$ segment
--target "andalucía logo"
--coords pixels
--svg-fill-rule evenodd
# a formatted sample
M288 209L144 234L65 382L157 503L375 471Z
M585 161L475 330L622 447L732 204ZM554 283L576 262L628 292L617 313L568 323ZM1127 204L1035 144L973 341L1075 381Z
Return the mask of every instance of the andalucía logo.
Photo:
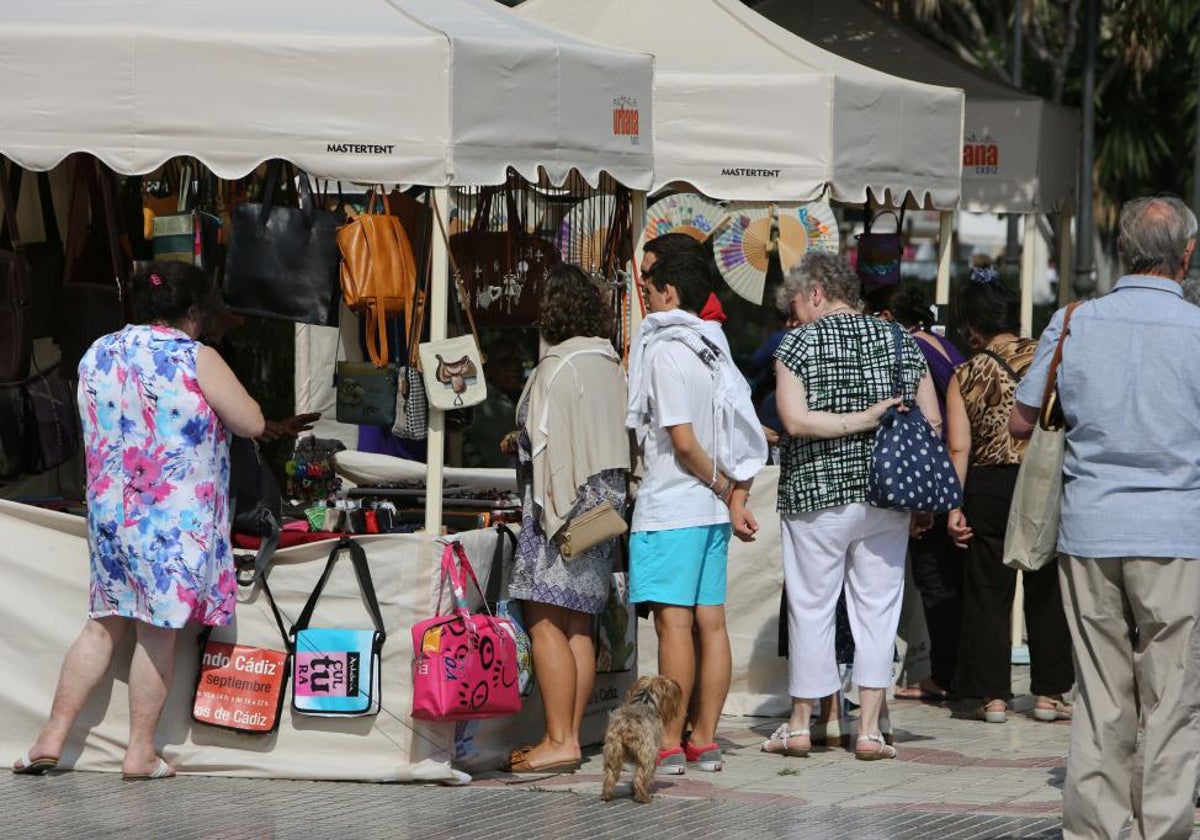
M613 136L628 136L631 140L631 144L638 145L640 133L640 114L636 98L622 96L613 100Z
M964 141L963 154L963 167L973 169L975 174L998 174L1000 165L999 145L990 135L985 133L981 138L973 133Z

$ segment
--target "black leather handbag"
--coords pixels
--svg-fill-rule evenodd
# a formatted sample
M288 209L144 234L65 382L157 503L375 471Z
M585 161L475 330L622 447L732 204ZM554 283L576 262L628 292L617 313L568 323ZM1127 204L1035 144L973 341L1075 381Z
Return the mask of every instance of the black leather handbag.
M16 204L10 191L6 160L0 168L0 207L9 223L8 228L11 247L0 251L0 382L13 382L22 380L28 376L32 352L32 337L29 320L30 299L29 268L16 221Z
M36 174L36 179L44 236L41 242L24 241L24 252L29 268L29 295L28 330L31 338L51 337L56 334L64 267L63 244L54 208L49 178L46 172ZM25 171L14 166L10 179L10 192L14 206L19 208ZM5 222L0 238L0 250L11 250L12 241L11 232Z
M299 207L275 204L275 191L284 175L282 162L271 162L260 204L246 203L236 206L232 214L224 288L225 302L231 310L241 314L329 326L337 326L341 297L339 278L339 252L336 242L336 230L340 221L337 214L318 208L308 176L301 172ZM289 178L284 178L286 195L292 195Z
M121 329L128 321L128 297L125 293L132 268L129 254L121 245L121 227L116 205L116 185L112 174L99 160L80 155L76 162L70 209L65 260L66 266L60 303L57 339L62 355L60 365L61 374L74 379L80 359L94 341L101 336Z

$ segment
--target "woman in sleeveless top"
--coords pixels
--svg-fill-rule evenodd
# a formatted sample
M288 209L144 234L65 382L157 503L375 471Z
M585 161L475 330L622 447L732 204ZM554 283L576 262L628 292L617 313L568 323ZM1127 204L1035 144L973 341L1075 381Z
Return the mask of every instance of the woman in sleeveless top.
M151 263L130 282L135 323L95 341L79 363L78 399L86 452L88 537L91 559L90 603L87 624L66 655L49 718L30 750L12 767L15 773L38 773L56 767L74 721L108 669L115 649L127 632L137 637L129 672L130 735L122 766L126 778L159 779L174 775L174 769L154 751L154 735L171 680L177 631L189 621L211 626L229 624L236 604L228 499L230 435L261 436L265 425L261 410L215 351L197 341L216 300L216 287L202 271L186 263Z
M1007 720L1011 656L1010 623L1017 573L1002 562L1005 531L1018 470L1028 442L1013 439L1006 429L1017 383L1032 363L1036 341L1017 337L1020 304L1015 294L1001 283L993 269L976 269L960 295L959 309L967 342L977 353L956 371L947 396L949 449L964 489L964 508L950 512L947 529L951 538L963 551L963 620L955 687L960 696L980 699L976 717L999 724ZM1039 571L1023 573L1024 609L1031 664L1031 691L1037 696L1035 717L1049 721L1070 717L1071 711L1061 696L1075 682L1069 636L1060 593L1057 564L1049 564Z

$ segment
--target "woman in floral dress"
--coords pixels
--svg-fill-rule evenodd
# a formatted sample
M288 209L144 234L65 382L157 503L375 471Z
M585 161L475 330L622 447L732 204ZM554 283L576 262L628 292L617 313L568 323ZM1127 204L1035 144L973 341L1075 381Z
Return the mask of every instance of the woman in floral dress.
M553 538L571 518L607 501L620 513L624 512L631 450L624 424L627 385L620 361L610 342L615 318L599 286L583 270L566 264L552 270L543 286L539 327L548 347L517 404L519 475L523 496L522 524L509 591L510 598L521 599L532 644L534 670L545 710L546 734L539 744L513 751L509 767L515 772L571 771L580 765L579 728L595 679L594 617L606 607L617 547L615 540L603 543L566 561Z
M107 671L115 648L131 629L137 637L129 672L130 735L122 771L128 778L167 778L175 770L154 752L154 733L171 680L177 631L190 621L212 626L228 624L234 612L236 587L229 533L229 435L259 436L265 427L262 412L214 350L196 341L217 297L214 285L198 268L178 262L151 263L130 285L136 323L98 339L80 361L78 395L85 444L91 581L88 622L65 656L49 719L30 750L12 766L15 773L36 773L56 767L70 729L84 704Z

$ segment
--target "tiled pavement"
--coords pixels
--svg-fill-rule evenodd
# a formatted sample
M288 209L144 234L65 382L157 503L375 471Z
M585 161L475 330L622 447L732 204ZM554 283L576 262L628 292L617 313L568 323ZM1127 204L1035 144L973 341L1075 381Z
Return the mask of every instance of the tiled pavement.
M806 760L763 755L757 747L779 722L755 717L724 720L719 736L726 748L726 770L657 780L654 803L640 806L623 797L612 803L598 802L601 759L593 753L578 774L520 778L498 772L463 789L185 777L157 784L127 783L107 774L64 773L42 778L3 776L0 782L0 836L57 838L194 838L206 840L307 837L384 838L631 838L673 835L723 837L986 838L1059 838L1060 804L1068 725L1039 723L1019 713L1002 726L955 718L947 707L907 702L892 706L900 760L866 763L839 749L816 752Z

